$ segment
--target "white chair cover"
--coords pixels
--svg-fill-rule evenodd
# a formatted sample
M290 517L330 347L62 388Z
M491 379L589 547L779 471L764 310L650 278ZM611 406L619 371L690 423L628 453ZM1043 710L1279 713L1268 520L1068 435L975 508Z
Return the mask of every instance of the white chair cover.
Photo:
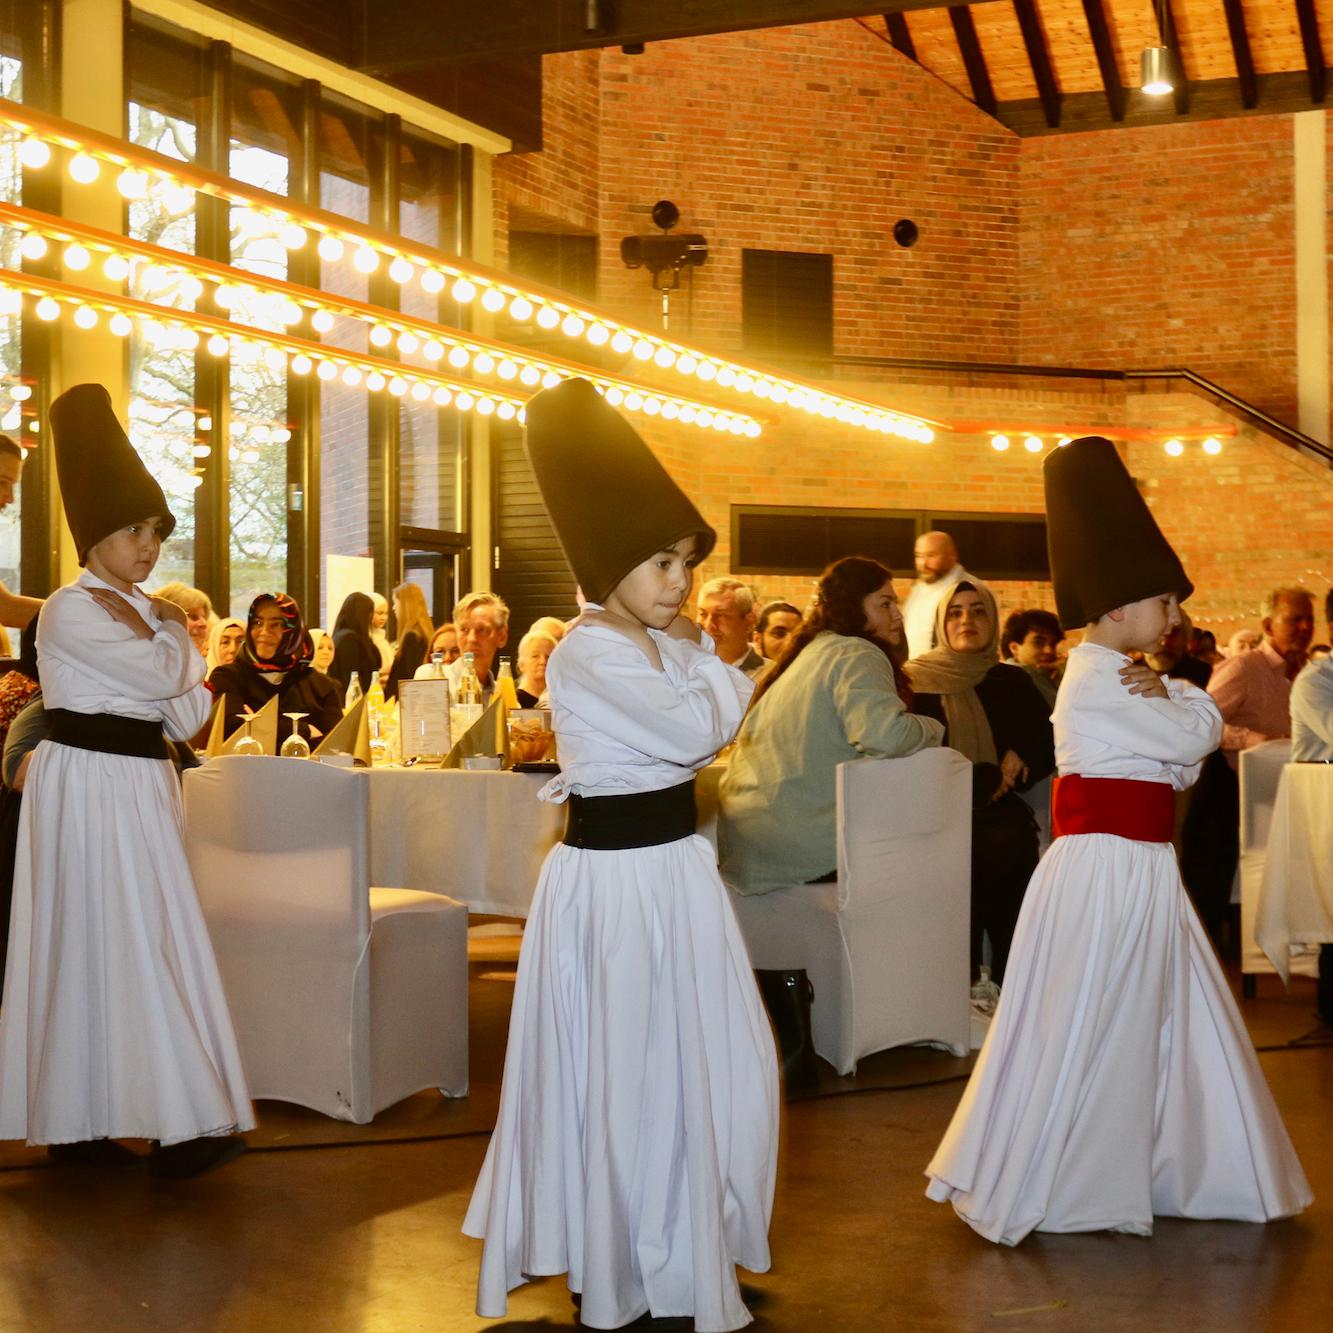
M961 1057L970 1051L969 948L972 765L952 749L930 749L904 759L854 761L838 766L838 882L796 886L763 895L731 896L755 967L765 969L806 968L815 989L812 1023L815 1049L843 1075L854 1072L860 1057L897 1045L925 1042L943 1045Z
M371 889L368 880L368 789L360 775L305 760L231 755L186 773L184 788L187 851L224 982L251 1096L295 1102L340 1119L365 1124L380 1110L423 1088L436 1087L450 1096L466 1095L468 1085L466 908L446 897L404 889Z

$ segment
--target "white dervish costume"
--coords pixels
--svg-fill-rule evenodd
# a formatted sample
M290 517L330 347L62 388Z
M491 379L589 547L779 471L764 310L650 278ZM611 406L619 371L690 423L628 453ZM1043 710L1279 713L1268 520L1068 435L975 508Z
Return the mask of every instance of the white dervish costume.
M570 1290L582 1293L581 1323L594 1328L616 1328L643 1315L693 1315L698 1333L719 1333L749 1323L734 1268L765 1271L770 1264L767 1234L775 1183L778 1106L776 1053L745 947L708 841L697 835L655 846L603 851L558 844L545 861L521 948L498 1121L466 1218L465 1233L485 1240L478 1290L479 1315L503 1316L508 1292L528 1276L568 1273ZM750 697L752 682L717 658L706 635L702 646L649 629L665 670L657 671L636 644L604 625L579 625L557 646L547 670L562 772L540 794L549 801L666 790L687 782L736 734Z
M1262 1222L1296 1213L1313 1198L1219 964L1181 882L1172 845L1097 832L1059 836L1038 866L1025 896L999 1006L968 1087L928 1171L930 1198L950 1202L967 1223L989 1240L1015 1245L1031 1231L1069 1232L1108 1229L1149 1236L1155 1215ZM1183 681L1167 681L1169 700L1131 696L1118 673L1131 659L1106 647L1087 643L1072 650L1053 716L1059 774L1189 787L1222 735L1222 718L1210 695Z
M227 1005L183 846L180 785L171 761L90 750L46 740L35 751L26 777L17 848L7 972L0 1022L0 1138L55 1145L104 1138L148 1138L164 1144L252 1128L254 1122ZM196 735L207 718L212 700L202 683L206 664L182 625L159 621L140 589L126 596L87 571L46 601L37 622L44 707L160 723L174 740ZM90 588L124 596L155 632L150 640L137 637L92 600Z

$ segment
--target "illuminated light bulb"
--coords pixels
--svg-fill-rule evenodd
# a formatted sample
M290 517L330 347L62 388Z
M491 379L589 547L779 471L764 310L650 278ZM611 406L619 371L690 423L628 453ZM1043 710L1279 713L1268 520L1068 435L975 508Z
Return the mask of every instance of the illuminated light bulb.
M28 428L31 433L36 434L40 432L40 424L38 420L34 419L28 423Z
M385 376L377 371L373 371L366 377L366 385L369 390L376 392L383 390L387 382Z
M370 329L369 340L372 345L378 347L387 347L392 341L393 335L391 329L383 325L375 325Z
M611 340L611 349L618 354L623 354L631 350L633 346L633 340L625 331L621 330L615 333Z
M200 474L193 474L186 478L187 484L196 489L202 485L204 477Z
M397 284L405 284L411 281L415 272L413 264L403 256L399 255L392 260L388 270L389 277Z
M180 216L193 209L195 200L195 193L192 187L181 185L167 187L162 197L163 206L166 211L173 216Z
M87 269L92 259L89 252L82 244L74 243L66 248L63 257L63 261L66 268L76 271Z
M769 382L765 380L759 380L754 383L753 392L756 397L762 400L768 399L772 396L774 386Z
M732 434L738 436L744 434L746 427L746 422L738 417L729 422L727 429Z
M549 330L553 329L560 323L560 316L557 310L548 306L538 308L536 315L536 322L541 328Z
M467 349L459 345L455 345L450 350L447 358L449 365L457 369L462 369L467 367L470 361L470 354Z
M594 382L594 391L600 396L605 396L606 390L605 386Z
M287 221L280 226L279 233L279 238L284 247L290 251L297 251L304 247L308 239L308 235L304 227L294 221Z
M469 411L473 406L475 401L474 397L469 393L465 391L458 393L455 399L455 404L458 409L462 411Z
M14 289L2 288L0 292L0 315L10 316L20 314L22 310L22 294Z
M1065 447L1071 443L1071 437L1067 435L1061 435L1057 442L1057 447ZM933 440L933 433L931 433L931 437Z
M388 392L395 397L402 397L407 391L408 386L406 381L395 375L388 383Z
M319 379L327 382L333 380L338 375L338 368L333 362L325 360L320 360L316 367L316 373Z
M640 339L633 345L633 354L635 358L644 361L648 361L653 356L654 348L652 343L645 339Z
M675 420L680 414L681 408L677 403L669 401L662 405L662 415L665 420Z
M1009 448L1010 442L1007 436L1000 434L995 434L991 440L991 447L998 452L1004 452Z
M31 386L26 384L19 384L10 389L10 396L14 401L19 402L26 401L31 398L32 392Z
M1038 436L1030 435L1025 438L1024 446L1027 451L1034 454L1042 452L1043 442Z
M494 400L487 397L483 397L477 400L476 409L480 415L490 415L494 413L497 405Z
M866 426L871 419L862 409L854 409L850 415L850 422L855 427L861 428ZM872 422L872 426L878 424Z
M534 309L532 302L520 295L513 298L509 306L509 314L515 321L525 322L532 317Z
M488 288L482 293L481 304L485 310L492 313L497 313L505 307L506 299L504 293L494 288Z
M51 150L49 145L42 140L35 138L26 138L19 149L19 157L23 166L35 169L39 169L48 165L51 159Z
M632 391L626 395L624 401L627 409L633 411L637 411L641 410L644 404L644 397L636 391Z
M181 297L188 303L194 303L203 295L204 285L199 278L191 274L186 274L180 279L179 290Z
M619 406L624 402L625 396L623 392L616 386L608 386L605 391L605 400L612 406Z
M806 410L817 410L819 415L827 419L833 419L838 416L839 411L845 412L849 410L844 407L840 409L832 399L823 399L817 403L816 407L812 408L808 405Z
M435 404L440 407L447 407L452 402L453 396L451 390L445 386L437 386L432 393L432 399Z
M148 178L146 173L136 168L127 167L119 173L117 180L117 189L125 200L136 201L145 198L148 191Z
M341 239L334 235L326 233L320 237L317 247L317 251L321 259L331 263L339 262L344 256L345 248Z
M718 367L713 363L705 361L700 363L695 371L698 378L705 382L710 382L715 378L718 372Z
M80 151L69 161L68 170L70 175L77 183L87 185L95 181L100 173L100 165L97 159L86 153Z
M454 283L451 289L451 295L455 301L464 304L471 302L475 297L477 293L476 285L465 278L460 277Z
M698 368L698 359L688 353L683 353L678 358L675 364L675 368L683 374L688 375L694 374Z
M507 381L512 380L518 375L518 367L516 363L510 359L506 358L499 363L496 367L496 373L498 377Z
M431 385L423 381L416 381L411 388L411 396L415 401L422 402L428 401L431 395Z
M758 422L751 420L745 424L744 433L748 438L758 438L761 433L761 428Z
M308 375L312 367L312 361L307 355L298 353L291 360L289 364L289 371L298 376Z
M712 428L720 432L725 432L731 430L732 418L724 414L720 414L713 419Z
M544 388L553 388L561 382L561 376L553 370L548 370L543 374L541 382Z
M213 422L211 416L205 415L199 418L197 424L197 429L201 432L206 433L211 431L213 427Z
M421 275L420 284L423 290L429 294L434 295L442 291L446 281L444 274L435 269L425 269Z
M250 464L258 463L259 458L259 453L257 449L250 448L241 451L240 460L245 463Z
M253 434L255 442L259 444L267 444L271 442L272 438L272 433L269 427L261 424L255 427Z
M206 344L208 352L214 356L219 357L227 355L230 349L230 342L226 337L220 334L213 334Z
M600 347L606 345L609 341L611 336L610 331L606 326L600 323L593 323L587 328L586 335L590 344Z
M753 377L746 373L742 373L736 377L735 387L739 393L750 393L754 391L756 386L756 382Z
M195 330L185 327L177 327L174 331L174 338L182 350L192 351L196 349L201 341L200 336Z
M584 320L576 314L572 313L566 315L561 324L561 330L567 337L578 337L584 332L586 325Z
M211 446L207 444L195 444L192 449L192 454L195 459L203 459L209 457L212 452Z
M35 232L25 232L19 246L20 252L25 259L38 260L46 255L48 248L47 242L44 237Z
M434 338L428 338L422 345L421 351L424 358L431 362L438 362L444 355L445 349L443 344Z
M48 322L55 320L61 314L61 308L59 303L50 297L44 297L35 305L35 313L39 319Z
M410 355L416 352L420 346L420 339L416 334L409 331L403 331L397 339L398 350L404 355Z
M686 404L681 408L679 418L682 423L687 424L693 424L697 418L698 412L693 406Z
M353 258L353 265L358 272L368 275L376 271L380 262L380 253L371 246L362 246L356 252Z
M474 358L473 367L475 372L484 375L490 374L495 368L495 359L490 353L483 351Z
M358 387L362 381L362 373L357 366L347 365L343 370L340 377L343 384L353 388Z
M644 400L643 405L644 412L648 415L656 415L661 412L662 406L660 400L650 397Z
M214 301L219 308L229 311L237 304L240 296L238 289L228 284L218 284L214 296Z
M1164 443L1164 450L1169 456L1178 457L1184 453L1184 444L1178 439L1170 439Z
M852 408L847 405L836 406L830 402L828 406L833 416L842 423L853 423L855 414Z
M315 311L311 317L311 326L317 333L326 334L334 328L336 321L335 317L330 311L321 308Z
M709 409L702 409L697 414L695 420L702 427L706 428L712 426L714 414Z
M653 360L656 365L664 369L668 369L675 365L678 356L670 347L660 346L654 355Z
M522 367L519 376L520 382L526 386L531 387L536 386L540 381L541 377L541 373L537 367L529 364Z
M720 386L727 387L731 387L736 383L737 377L734 371L729 367L724 366L718 371L717 378L717 382Z
M1222 444L1220 440L1215 437L1207 437L1202 444L1202 448L1205 453L1215 456L1221 453L1222 449Z
M774 384L771 390L771 399L774 403L781 404L788 402L790 395L789 391L785 385L779 384Z
M921 427L917 433L917 439L924 444L929 444L933 442L935 438L934 431L927 427Z
M505 401L500 403L496 410L497 416L503 420L512 420L517 414L517 407L511 402Z
M273 430L272 435L272 439L273 443L281 445L289 443L292 437L292 433L290 429L286 427L278 427Z

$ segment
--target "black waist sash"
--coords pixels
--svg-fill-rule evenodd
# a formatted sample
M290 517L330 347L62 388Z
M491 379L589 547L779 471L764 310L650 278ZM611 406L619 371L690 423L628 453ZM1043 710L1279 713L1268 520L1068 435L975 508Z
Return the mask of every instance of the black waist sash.
M91 751L160 760L170 759L170 751L160 722L133 719L109 714L85 714L63 709L47 708L44 713L49 726L49 738L61 744Z
M567 803L567 823L563 841L565 845L590 850L620 850L668 844L692 835L696 830L695 782L692 778L687 782L668 789L618 795L591 797L571 795Z

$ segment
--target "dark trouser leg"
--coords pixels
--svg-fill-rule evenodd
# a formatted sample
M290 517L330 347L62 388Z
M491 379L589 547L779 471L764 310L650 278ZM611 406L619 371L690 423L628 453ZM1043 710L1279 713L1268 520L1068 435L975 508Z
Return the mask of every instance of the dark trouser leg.
M1317 989L1317 1006L1320 1018L1325 1023L1333 1027L1333 944L1325 943L1320 948Z
M1009 951L1027 885L1039 859L1037 833L1030 809L1013 795L974 813L972 860L972 931L974 972L980 961L980 939L982 930L990 937L992 953L991 974L997 984L1003 984Z

